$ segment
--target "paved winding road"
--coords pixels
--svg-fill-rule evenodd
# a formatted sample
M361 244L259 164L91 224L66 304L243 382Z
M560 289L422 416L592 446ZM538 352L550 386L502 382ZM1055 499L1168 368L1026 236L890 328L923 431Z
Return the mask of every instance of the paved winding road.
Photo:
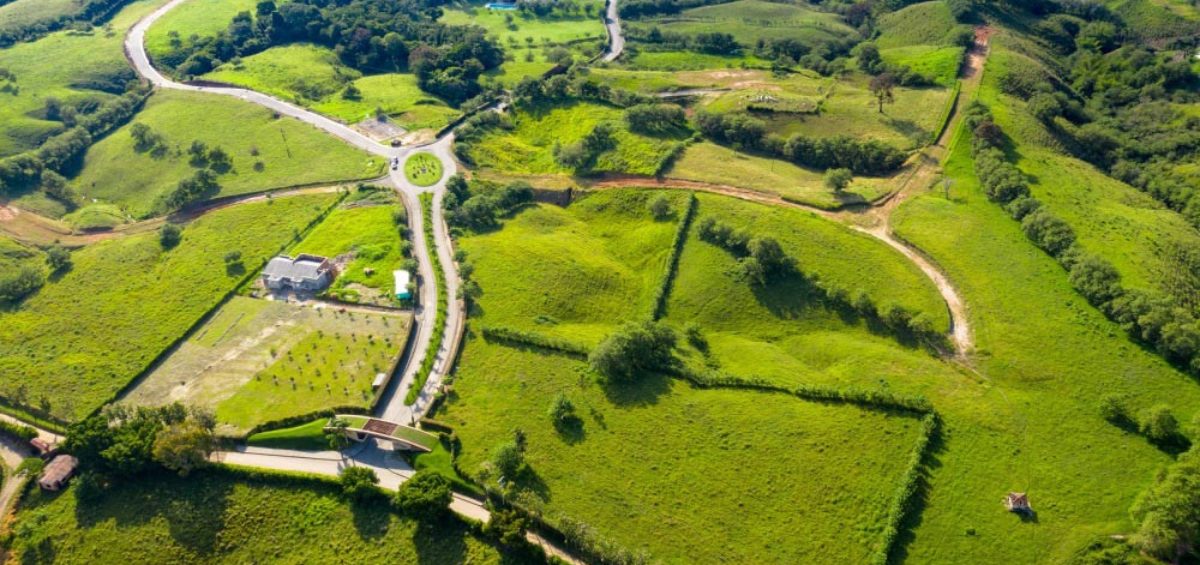
M625 41L620 22L618 4L617 0L609 0L606 4L605 25L609 39L609 45L601 61L610 62L615 60L623 53Z

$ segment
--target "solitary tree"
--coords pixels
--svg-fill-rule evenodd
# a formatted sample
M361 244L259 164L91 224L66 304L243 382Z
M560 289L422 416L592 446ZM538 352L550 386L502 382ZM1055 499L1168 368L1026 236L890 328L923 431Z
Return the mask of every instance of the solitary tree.
M824 176L824 182L827 187L839 193L848 186L852 179L852 173L849 169L843 168L832 168L827 170Z
M895 102L894 91L896 84L895 77L890 73L883 73L872 78L869 84L870 91L877 101L879 113L883 113L883 107L885 103L890 104Z
M665 196L660 195L650 203L649 208L651 213L655 219L664 219L670 214L671 210L669 202Z
M181 229L177 224L169 223L165 223L160 230L160 244L165 249L170 249L177 245L181 239Z
M1143 415L1139 427L1141 432L1150 439L1156 441L1163 441L1171 439L1179 432L1179 423L1168 406L1160 404L1152 407Z
M556 426L562 425L568 422L574 416L575 406L565 394L560 392L552 402L548 411L548 415Z
M191 417L181 422L171 425L160 432L154 442L153 453L154 459L165 467L178 472L180 476L187 476L192 470L205 464L214 447L213 427L206 425L203 418Z
M375 492L374 486L378 484L379 480L378 476L372 469L364 467L349 467L342 471L339 480L343 493L352 500L360 501L365 499Z
M330 424L329 428L325 430L325 436L330 447L335 450L340 451L348 447L350 440L347 436L346 431L349 425L345 419L339 418L335 418Z
M517 442L514 441L501 444L494 450L491 462L496 471L503 477L511 479L520 473L525 464L522 451Z
M426 520L432 520L438 518L446 512L452 499L452 494L449 483L443 476L428 470L417 471L414 476L401 485L393 499L395 504L400 511L410 516Z
M70 252L60 245L54 245L47 250L46 262L53 273L61 273L70 269L72 265Z
M647 321L640 324L629 323L603 341L589 354L589 362L593 369L613 381L630 381L646 372L668 368L674 363L673 350L676 344L676 336L670 328L661 324Z

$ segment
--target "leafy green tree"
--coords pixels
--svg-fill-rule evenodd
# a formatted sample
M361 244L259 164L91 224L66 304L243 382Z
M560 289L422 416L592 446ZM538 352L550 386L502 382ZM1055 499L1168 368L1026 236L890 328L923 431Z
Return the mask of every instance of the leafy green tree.
M162 248L168 250L174 247L181 241L182 235L182 228L177 224L167 222L160 228L159 237L160 244Z
M852 180L853 174L848 168L831 168L826 171L824 177L824 183L826 187L837 192L844 190Z
M858 45L855 50L859 69L867 73L874 74L883 64L882 58L878 49L874 43L865 42Z
M346 86L341 93L341 98L354 101L362 99L362 91L352 82L346 84Z
M50 268L52 273L58 274L68 271L72 266L72 261L70 252L65 248L60 245L54 245L47 249L46 260L47 264Z
M452 500L452 494L449 482L446 478L432 471L424 470L416 472L413 477L403 483L393 498L394 504L404 514L427 521L435 520L446 513Z
M484 533L496 540L502 545L513 547L521 547L525 542L525 534L529 526L528 520L518 511L511 509L493 510L489 520L484 526Z
M504 478L511 480L520 474L525 465L523 451L516 441L510 441L497 446L493 451L491 461L493 468Z
M1139 525L1137 533L1132 537L1133 544L1148 554L1166 561L1179 563L1183 557L1194 552L1200 539L1200 451L1194 448L1179 457L1178 461L1161 476L1157 482L1140 495L1131 508L1131 517Z
M180 476L186 476L194 469L205 465L216 445L212 426L208 424L211 420L198 417L191 417L184 421L167 427L158 433L153 446L154 460L171 470L178 472Z
M1153 441L1168 441L1175 438L1179 431L1179 422L1170 410L1169 406L1161 404L1152 407L1145 412L1139 422L1139 431Z
M895 103L894 89L897 84L895 77L890 73L885 72L872 78L869 83L869 90L876 99L878 104L878 112L883 113L884 104L890 104Z
M1107 394L1100 398L1099 407L1100 415L1106 420L1113 423L1121 423L1128 420L1128 411L1125 405L1123 397L1116 394Z
M349 426L349 422L343 418L336 418L331 421L329 426L324 432L327 442L331 449L340 451L348 447L351 441L347 434L347 430Z
M31 265L26 264L16 269L7 269L6 272L0 273L0 303L15 303L24 299L42 286L45 281L45 276L42 270Z
M570 420L575 417L575 407L571 400L565 394L560 392L553 400L547 413L553 423L557 426L565 424Z
M677 337L669 327L656 322L647 321L639 324L630 322L608 337L597 346L589 356L589 362L593 369L602 375L615 382L631 381L647 372L666 370L675 364L673 353Z
M665 196L661 195L652 200L649 205L649 209L653 217L660 220L666 218L670 215L671 211L670 203Z
M379 483L379 479L374 470L366 467L347 467L341 473L339 479L343 494L352 500L359 501L365 500L377 492L375 486Z

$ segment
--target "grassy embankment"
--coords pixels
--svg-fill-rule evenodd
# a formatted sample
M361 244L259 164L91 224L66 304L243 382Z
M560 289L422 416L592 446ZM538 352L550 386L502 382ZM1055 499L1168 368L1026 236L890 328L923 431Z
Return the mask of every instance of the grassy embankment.
M132 216L142 217L161 212L160 196L196 171L188 150L194 140L204 142L209 148L220 147L231 157L232 167L217 177L222 189L219 195L234 195L288 186L373 178L382 174L387 164L383 159L353 148L309 125L291 118L276 118L270 110L234 98L198 93L164 91L154 94L143 110L126 125L96 144L88 151L79 174L70 183L81 196L116 205ZM166 148L161 156L152 150L139 151L130 131L134 124L142 124L164 137Z
M678 136L650 137L630 132L626 127L621 109L605 105L580 102L566 105L556 105L532 111L517 112L512 118L515 125L513 130L496 129L489 132L481 139L471 144L470 157L481 169L508 173L525 174L568 175L571 171L555 162L552 149L556 143L565 146L579 141L601 122L606 122L614 126L615 148L600 154L596 160L592 171L649 175L655 174L682 139Z
M201 78L234 84L292 101L345 122L352 123L374 118L376 109L380 108L399 125L409 130L439 129L458 117L459 113L439 99L420 90L414 75L406 73L387 73L365 76L359 71L342 65L331 49L309 44L292 44L272 48L220 67ZM356 97L345 97L342 92L352 83L361 93Z
M213 212L185 226L182 243L170 250L163 250L154 232L96 243L72 254L73 268L13 310L0 313L0 372L13 376L8 386L25 388L28 405L37 406L45 399L53 416L66 421L80 418L106 402L213 307L251 271L284 246L334 202L334 195L316 195L253 203ZM230 266L222 259L230 251L240 251L241 261Z
M239 471L198 471L186 479L162 474L118 485L95 500L83 503L75 494L75 486L59 495L33 490L18 516L21 526L14 538L11 558L19 562L138 562L153 554L154 560L175 563L249 562L335 562L339 561L438 564L524 562L470 532L469 526L454 518L427 525L394 513L386 503L354 504L343 499L337 486L318 479L250 475Z

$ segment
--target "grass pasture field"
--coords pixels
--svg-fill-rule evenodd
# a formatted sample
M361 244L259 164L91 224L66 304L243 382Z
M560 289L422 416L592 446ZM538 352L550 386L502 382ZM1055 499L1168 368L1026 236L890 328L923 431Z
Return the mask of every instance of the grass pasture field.
M192 36L206 37L214 35L220 31L224 31L239 12L246 11L253 14L258 0L190 0L179 5L163 16L146 32L145 47L148 54L153 58L168 54L171 50L172 33L176 34L181 42L188 42Z
M74 0L13 0L0 6L0 29L9 28L22 28L41 21L62 16L69 16L79 13L80 5Z
M628 21L629 29L636 34L656 27L660 30L690 35L715 31L732 34L737 42L744 47L752 49L759 40L794 39L810 43L841 38L854 32L836 13L822 11L804 2L784 3L769 2L764 0L734 0L736 1L686 9L678 14L633 20Z
M472 25L482 27L490 37L495 38L506 51L506 62L486 75L506 86L512 86L526 76L537 77L551 69L555 64L546 60L545 53L547 49L555 47L567 48L577 60L584 60L599 52L606 35L600 16L604 9L604 1L587 0L578 4L583 7L591 7L593 16L583 14L567 16L560 14L544 17L523 14L520 10L488 10L482 2L459 3L445 8L439 22L452 25Z
M848 135L860 139L875 139L903 148L913 148L929 143L950 96L950 90L940 87L912 88L896 88L894 103L886 104L880 113L876 100L868 88L868 77L857 74L838 80L807 76L799 74L778 79L763 71L745 72L728 92L717 93L702 100L701 106L712 113L748 112L750 107L773 107L774 112L754 111L753 116L765 121L769 131L786 137L796 133L816 138Z
M229 471L197 471L186 478L161 473L117 485L88 503L75 496L77 486L60 493L32 492L20 510L21 533L14 537L11 558L20 562L138 562L153 554L154 560L181 564L223 562L380 562L409 564L516 563L523 562L480 539L464 523L450 519L429 526L395 514L386 503L354 504L341 497L338 486L312 480L284 478L240 478Z
M349 146L313 127L291 118L276 118L269 110L233 98L201 93L162 91L152 96L143 110L126 125L94 145L85 156L81 171L70 181L73 188L83 197L114 205L133 217L145 217L161 212L161 196L196 170L188 150L193 141L203 141L209 148L220 147L231 156L231 169L218 175L222 196L240 194L290 186L371 178L382 174L386 166L385 160ZM152 150L139 150L130 132L134 124L143 124L165 139L165 150L160 154Z
M507 220L501 230L461 238L460 245L475 268L474 278L484 290L471 317L484 325L495 324L552 335L592 345L613 329L617 320L639 319L649 312L655 291L663 273L678 219L684 204L683 193L668 193L675 217L665 221L654 221L648 207L654 192L608 191L592 195L565 209L548 205L536 205Z
M576 102L517 112L513 116L514 130L493 130L471 145L470 155L480 168L519 174L567 174L572 171L556 163L552 150L556 143L566 145L580 141L599 123L606 122L615 127L613 135L617 147L598 155L592 168L594 172L628 173L646 175L655 174L677 145L684 140L681 134L662 137L651 137L631 132L626 128L621 109L605 105L583 102Z
M126 395L123 401L140 405L161 405L176 401L213 410L218 418L218 432L229 436L242 435L257 424L311 413L322 409L352 406L368 408L373 400L372 383L379 372L386 372L403 346L410 323L410 313L340 312L333 308L316 308L237 296L230 301Z
M856 177L849 186L839 194L825 186L822 173L795 165L787 161L752 155L709 142L691 144L666 173L667 177L685 180L718 184L776 194L794 201L822 208L832 209L846 203L873 201L892 190L891 179Z
M1025 102L1001 93L998 78L1006 73L1009 66L1023 64L1020 58L1001 44L994 47L978 98L992 109L997 123L1014 140L1018 166L1035 181L1030 183L1031 193L1051 211L1072 226L1082 247L1107 259L1118 269L1126 287L1156 289L1175 267L1167 257L1170 247L1200 248L1200 234L1179 214L1164 207L1147 194L1105 175L1090 164L1063 154L1054 148L1052 137L1027 111Z
M212 212L184 226L182 243L170 250L162 250L157 232L126 236L93 244L72 253L73 268L12 310L0 312L0 374L11 375L3 388L6 398L17 398L17 389L24 390L24 403L35 407L44 403L54 417L68 421L78 419L99 407L133 379L237 285L249 269L254 269L290 242L303 229L336 201L334 195L311 195L251 203ZM241 252L241 262L228 265L222 258L231 251Z
M440 160L431 153L423 152L419 152L409 155L404 164L405 177L413 184L420 187L427 187L436 184L443 177L443 168Z
M309 44L291 44L271 48L222 66L200 78L238 85L288 100L347 123L354 123L374 118L376 109L381 108L390 119L407 130L437 130L452 121L461 114L441 100L420 90L415 76L408 73L385 73L365 76L355 69L342 65L333 51L325 47ZM352 84L359 90L359 95L351 97L343 96L345 89Z
M642 49L630 56L626 57L623 68L641 71L701 71L715 69L769 68L772 63L768 60L761 59L751 54L733 55L722 55L684 51Z
M495 446L509 440L515 427L525 431L529 472L515 481L522 500L540 510L554 524L566 517L592 527L598 535L634 552L647 552L654 562L681 563L708 561L717 554L734 562L811 562L833 553L852 562L862 562L878 544L886 504L895 491L907 451L917 438L919 423L913 418L846 406L809 403L790 396L726 390L698 390L681 381L648 375L635 384L605 388L583 362L471 339L467 344L455 383L455 396L438 417L453 426L464 447L458 463L469 473L477 473ZM558 393L566 394L577 407L578 424L560 432L546 416L547 408Z
M117 13L105 27L98 27L86 33L64 31L51 34L34 42L20 43L0 51L0 69L6 69L15 75L16 92L0 92L0 158L37 148L46 138L63 129L62 123L46 119L44 110L46 97L54 97L71 104L89 100L105 101L115 95L99 89L100 84L110 82L116 78L119 85L134 76L123 55L122 42L126 30L158 4L157 0L135 0ZM0 7L0 22L15 21L16 13L30 13L43 10L55 13L76 3L72 0L19 0Z
M879 20L880 36L874 41L881 50L892 48L919 45L934 45L940 43L954 28L957 24L946 2L939 0L932 0L912 4L894 12L883 15Z

